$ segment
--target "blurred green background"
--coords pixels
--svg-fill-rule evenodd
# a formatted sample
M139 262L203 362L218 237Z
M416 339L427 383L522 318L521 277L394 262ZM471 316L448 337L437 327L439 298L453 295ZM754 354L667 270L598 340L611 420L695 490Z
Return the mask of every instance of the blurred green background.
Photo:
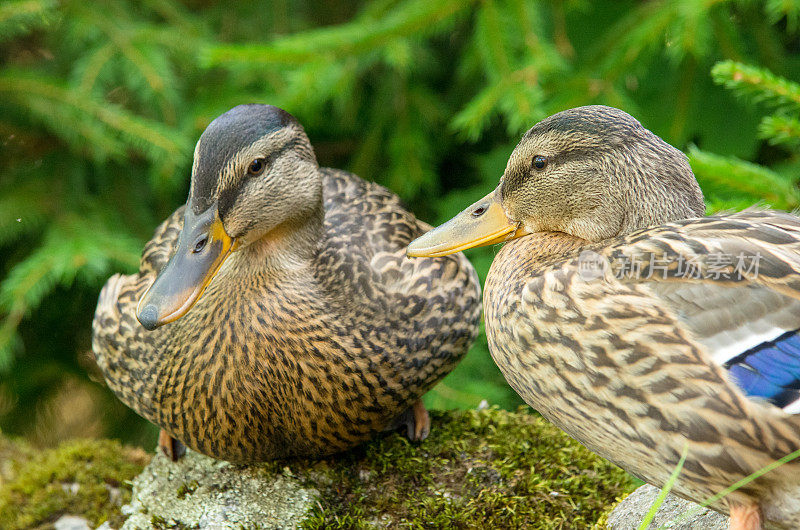
M745 207L759 201L784 209L797 207L800 172L800 88L790 80L800 80L800 0L734 1L432 0L216 2L197 0L108 0L98 3L73 0L5 0L0 3L0 430L45 446L73 436L111 436L152 447L157 431L115 400L98 375L90 348L91 321L99 289L112 272L136 270L141 248L159 222L186 200L194 142L210 120L235 105L255 101L284 107L304 124L322 165L345 168L394 189L421 219L439 224L495 186L520 135L542 117L570 107L600 102L625 109L669 142L687 152L712 210ZM483 400L509 408L521 403L494 367L482 335L461 366L426 397L429 407L474 407ZM472 250L469 255L483 279L496 248Z

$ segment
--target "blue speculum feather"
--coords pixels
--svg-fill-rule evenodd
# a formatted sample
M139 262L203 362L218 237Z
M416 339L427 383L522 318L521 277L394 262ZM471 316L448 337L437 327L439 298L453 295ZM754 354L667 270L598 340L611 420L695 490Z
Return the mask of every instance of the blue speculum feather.
M784 334L774 340L765 342L733 358L725 365L730 371L734 380L747 395L764 398L780 407L784 407L800 398L800 338L799 329Z

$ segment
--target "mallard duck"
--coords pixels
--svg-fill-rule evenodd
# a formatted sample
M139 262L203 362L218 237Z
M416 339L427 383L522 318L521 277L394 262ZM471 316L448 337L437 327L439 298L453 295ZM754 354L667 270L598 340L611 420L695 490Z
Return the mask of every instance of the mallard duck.
M514 150L497 188L457 216L410 244L408 256L441 256L470 247L507 241L493 261L485 284L484 308L490 352L509 383L533 408L587 447L657 488L664 485L686 451L686 459L673 492L698 503L709 499L744 478L800 448L800 218L764 208L706 217L703 196L684 154L673 148L623 111L603 106L586 106L558 113L531 127ZM712 508L731 515L731 528L757 528L765 521L782 528L800 529L800 464L795 460L712 502Z
M304 129L292 115L272 105L240 105L215 119L202 134L196 146L188 201L157 228L153 239L146 244L138 274L111 276L100 295L93 323L93 351L110 389L128 406L163 429L159 444L173 457L186 445L210 456L235 462L251 462L293 456L320 456L346 450L385 430L405 427L412 441L426 437L430 421L419 398L456 365L476 336L480 310L480 287L474 270L463 254L446 260L411 261L405 255L406 244L429 228L404 208L397 196L380 186L343 171L319 167Z

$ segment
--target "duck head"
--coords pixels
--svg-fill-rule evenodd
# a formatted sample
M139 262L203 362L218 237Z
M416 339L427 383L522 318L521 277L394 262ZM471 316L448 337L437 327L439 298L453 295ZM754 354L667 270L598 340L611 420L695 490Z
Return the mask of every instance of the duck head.
M291 115L277 107L253 104L237 106L214 120L202 134L195 148L190 191L185 210L184 223L175 252L151 286L140 299L137 309L137 319L146 329L151 330L180 318L194 305L227 258L280 228L291 229L292 225L301 224L321 208L322 185L312 147L302 127Z
M702 216L705 211L702 193L684 154L658 137L625 112L607 106L585 106L564 111L547 118L530 129L513 151L497 188L449 221L420 237L409 245L407 252L410 257L441 256L469 248L503 242L535 232L561 232L589 241L598 241L671 220Z

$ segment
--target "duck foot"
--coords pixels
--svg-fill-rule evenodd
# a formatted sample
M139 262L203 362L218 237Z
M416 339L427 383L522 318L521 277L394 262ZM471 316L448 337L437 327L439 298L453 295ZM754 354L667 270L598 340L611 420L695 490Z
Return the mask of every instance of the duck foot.
M171 459L174 462L178 461L182 457L183 457L186 451L186 447L183 443L169 435L166 430L161 429L159 435L159 442L158 444L163 453Z
M762 519L760 510L758 504L751 504L749 505L735 505L731 507L730 514L729 530L762 530Z
M430 417L421 399L420 399L399 416L395 420L385 431L393 431L405 427L406 430L405 435L411 441L417 442L426 439L430 431Z

